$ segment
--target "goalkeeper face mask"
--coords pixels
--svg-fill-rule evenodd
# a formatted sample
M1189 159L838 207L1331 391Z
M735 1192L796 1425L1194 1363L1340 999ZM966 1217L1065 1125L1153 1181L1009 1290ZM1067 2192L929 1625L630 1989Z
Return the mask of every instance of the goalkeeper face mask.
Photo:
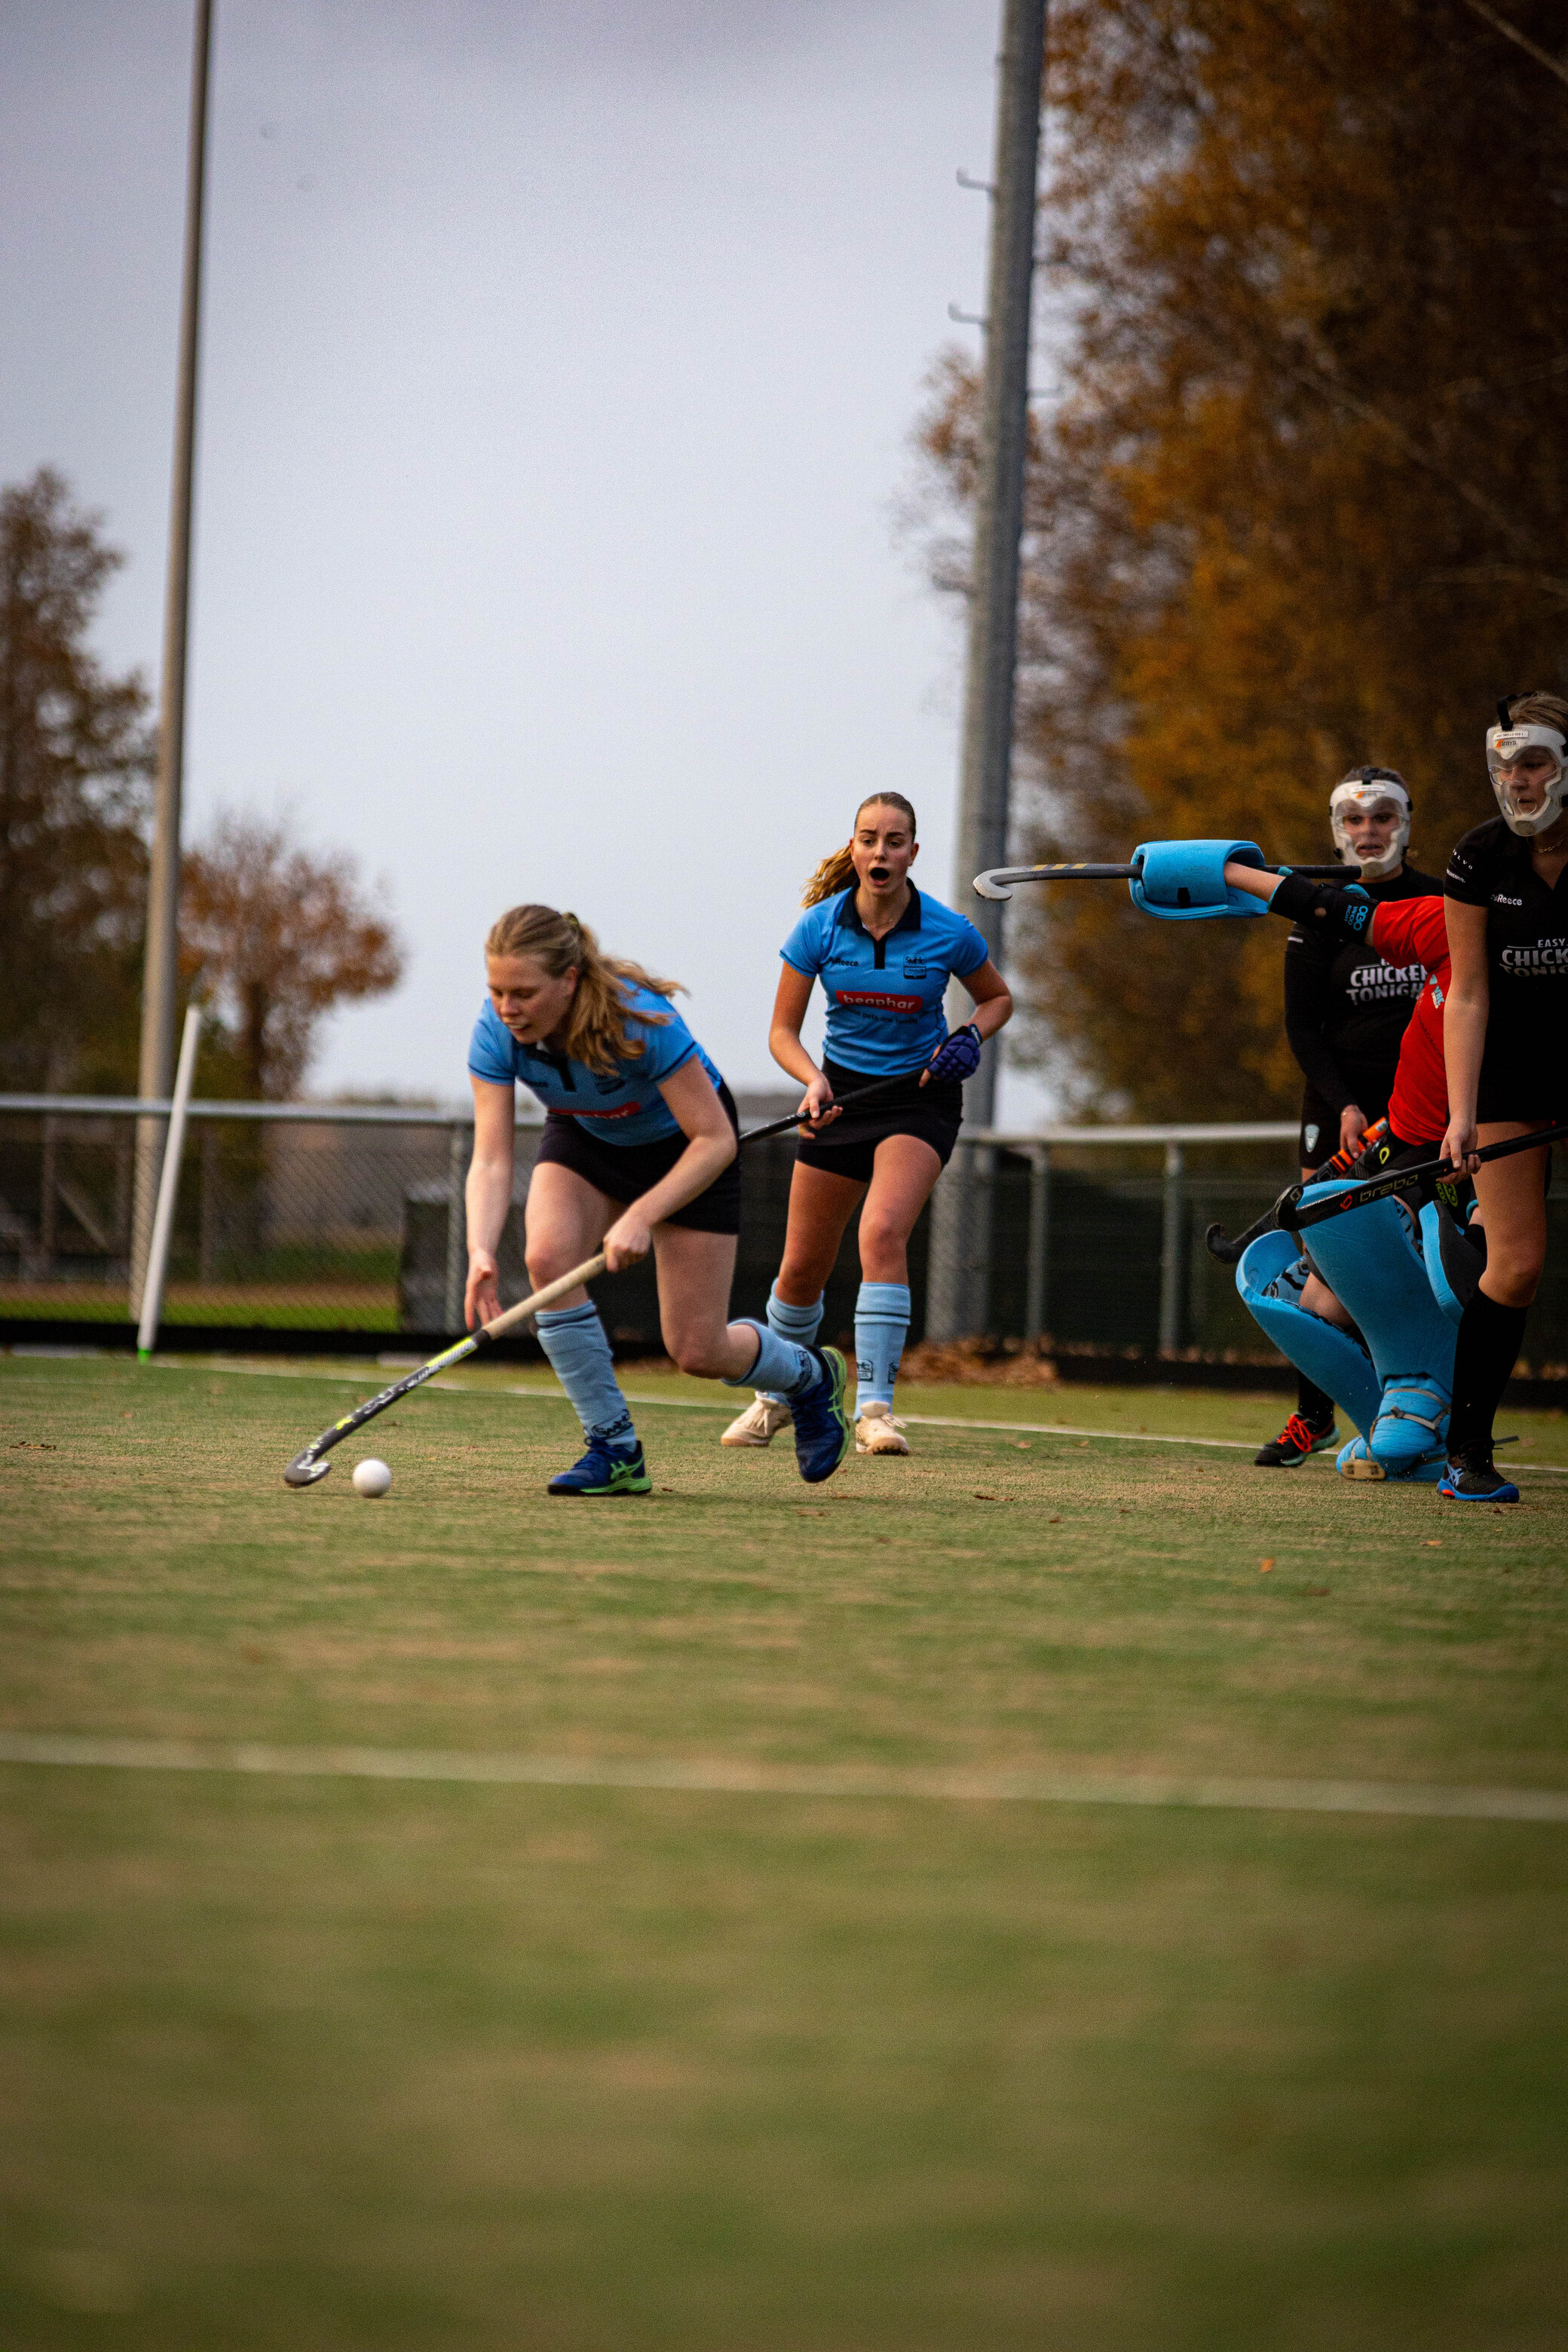
M1551 828L1562 814L1565 784L1563 734L1539 723L1489 727L1485 737L1488 769L1499 806L1508 827L1517 835L1529 838Z
M1372 767L1352 771L1332 791L1330 805L1331 825L1337 853L1344 862L1360 866L1362 881L1377 881L1396 871L1403 863L1410 833L1412 804L1407 786L1396 772Z

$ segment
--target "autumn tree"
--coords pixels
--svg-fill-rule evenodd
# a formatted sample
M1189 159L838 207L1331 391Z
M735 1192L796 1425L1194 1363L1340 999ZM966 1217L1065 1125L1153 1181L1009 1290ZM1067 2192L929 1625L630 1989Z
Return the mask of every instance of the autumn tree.
M1019 745L1031 845L1038 855L1121 857L1140 837L1237 833L1287 860L1327 857L1327 790L1352 762L1392 764L1412 780L1415 860L1437 872L1456 835L1491 813L1479 737L1500 691L1568 684L1568 109L1562 9L1551 0L1054 0L1047 78L1051 169L1041 215L1060 396L1037 433L1026 512ZM1280 1034L1279 925L1159 926L1135 915L1121 891L1084 888L1018 898L1009 951L1035 1015L1035 1047L1080 1104L1158 1117L1283 1112L1300 1084ZM960 535L943 530L939 499L963 521L973 489L975 381L960 361L939 368L921 429L934 566L952 575Z
M362 893L353 859L342 852L323 859L291 843L283 825L228 815L219 820L206 842L187 851L183 865L181 908L182 967L188 984L211 1013L203 1070L227 1063L232 1084L220 1088L258 1098L282 1098L296 1091L310 1061L321 1020L336 1004L370 998L395 987L403 970L403 950L387 913Z
M134 1079L146 862L144 837L152 762L146 692L139 675L110 676L88 649L87 639L106 583L123 558L101 538L101 517L76 509L63 478L46 467L24 483L0 489L0 1084L11 1089L121 1089Z

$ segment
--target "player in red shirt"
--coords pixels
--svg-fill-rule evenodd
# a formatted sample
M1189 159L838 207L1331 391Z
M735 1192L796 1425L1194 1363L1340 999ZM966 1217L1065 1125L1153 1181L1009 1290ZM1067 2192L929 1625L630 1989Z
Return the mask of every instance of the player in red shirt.
M1340 940L1363 939L1393 967L1419 964L1426 976L1404 1034L1387 1113L1389 1134L1381 1165L1396 1165L1401 1158L1434 1156L1447 1127L1447 1105L1443 1045L1443 1009L1449 984L1449 956L1444 899L1436 896L1375 904L1356 889L1313 883L1292 874L1270 875L1235 861L1224 867L1226 885L1264 901L1273 913Z

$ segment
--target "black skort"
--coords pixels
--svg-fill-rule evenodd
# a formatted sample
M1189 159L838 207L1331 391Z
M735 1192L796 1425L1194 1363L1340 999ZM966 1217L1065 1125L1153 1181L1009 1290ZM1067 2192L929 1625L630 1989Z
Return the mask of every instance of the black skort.
M668 1172L686 1150L688 1139L682 1134L642 1144L614 1146L594 1136L574 1116L552 1112L547 1115L537 1162L564 1165L612 1201L626 1205L641 1197ZM739 1235L742 1174L737 1158L700 1194L665 1221L676 1226L729 1235ZM728 1086L721 1082L717 1091L732 1128L738 1129L738 1114Z
M1565 1116L1562 1106L1568 1097L1568 1076L1563 1069L1563 1055L1556 1040L1542 1040L1542 1048L1533 1055L1518 1050L1518 1041L1511 1039L1499 1051L1489 1029L1478 1087L1477 1124L1542 1119L1556 1124Z
M963 1118L963 1083L957 1080L935 1081L921 1087L921 1065L903 1074L900 1084L874 1097L862 1110L847 1109L817 1139L798 1140L797 1162L859 1183L871 1181L877 1146L888 1137L912 1136L929 1144L945 1167L954 1147ZM878 1082L875 1074L857 1071L826 1059L822 1066L837 1098Z

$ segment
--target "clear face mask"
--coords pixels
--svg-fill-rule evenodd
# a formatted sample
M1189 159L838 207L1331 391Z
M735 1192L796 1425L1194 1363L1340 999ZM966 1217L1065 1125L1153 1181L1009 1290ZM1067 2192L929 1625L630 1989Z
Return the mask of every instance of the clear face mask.
M1565 786L1564 738L1559 730L1537 725L1490 727L1486 733L1486 754L1489 772L1500 813L1511 832L1529 839L1551 828L1562 814ZM1527 772L1521 765L1522 754L1543 751L1552 762L1549 770L1532 761Z
M1409 837L1412 813L1409 799L1402 785L1386 777L1373 777L1363 781L1348 780L1336 787L1331 797L1331 827L1337 852L1344 863L1360 866L1362 880L1375 882L1401 867ZM1384 847L1375 850L1369 842L1359 847L1345 825L1346 815L1354 811L1369 814L1377 810L1389 810L1397 818Z

